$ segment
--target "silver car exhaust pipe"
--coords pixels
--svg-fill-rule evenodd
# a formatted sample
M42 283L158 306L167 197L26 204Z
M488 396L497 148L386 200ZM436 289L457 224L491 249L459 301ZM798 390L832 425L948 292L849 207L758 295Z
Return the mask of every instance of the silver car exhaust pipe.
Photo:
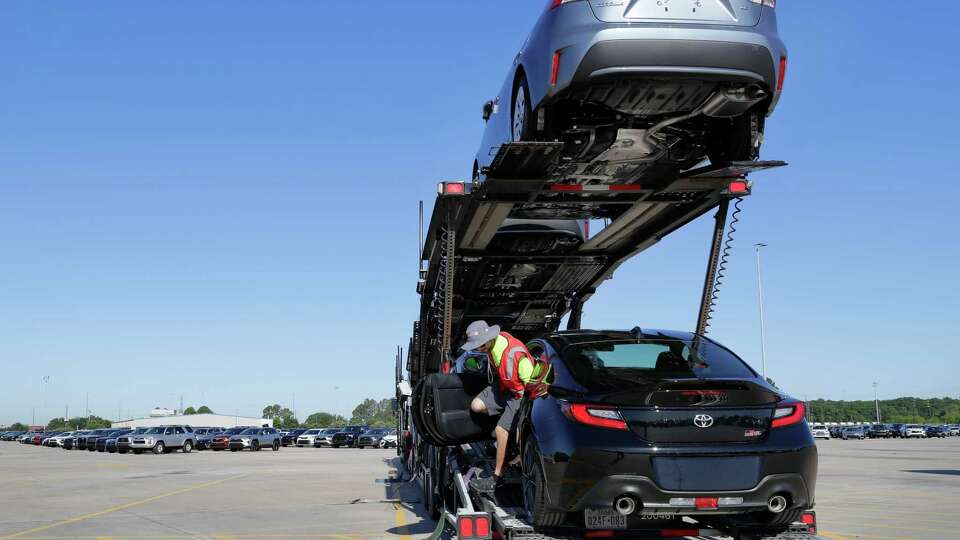
M782 495L774 495L769 499L767 507L770 512L775 514L779 514L783 512L787 509L787 499Z
M632 496L626 495L621 495L614 500L614 508L620 515L627 516L633 514L637 509L637 502Z

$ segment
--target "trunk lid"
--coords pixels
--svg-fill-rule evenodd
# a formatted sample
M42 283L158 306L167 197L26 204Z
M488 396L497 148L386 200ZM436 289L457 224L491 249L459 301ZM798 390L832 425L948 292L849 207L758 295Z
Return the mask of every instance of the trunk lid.
M633 389L628 392L616 392L597 397L596 401L617 406L631 431L646 441L656 443L748 443L765 439L769 431L773 413L780 396L770 390L750 381L693 380L689 381L665 381L643 390Z
M712 24L742 26L755 26L759 21L762 10L761 5L750 0L590 0L591 7L596 17L602 22L640 22L683 24Z

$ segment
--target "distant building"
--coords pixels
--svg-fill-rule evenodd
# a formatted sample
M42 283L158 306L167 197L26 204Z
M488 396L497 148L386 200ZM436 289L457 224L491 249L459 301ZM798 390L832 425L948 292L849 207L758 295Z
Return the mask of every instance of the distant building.
M159 407L155 407L150 413L150 417L165 417L174 416L178 415L180 411L176 410Z
M224 427L247 426L257 427L271 425L271 420L263 418L230 415L212 414L176 415L155 416L152 412L150 417L125 420L112 422L112 427L119 428L151 427L165 425L188 425L196 427Z

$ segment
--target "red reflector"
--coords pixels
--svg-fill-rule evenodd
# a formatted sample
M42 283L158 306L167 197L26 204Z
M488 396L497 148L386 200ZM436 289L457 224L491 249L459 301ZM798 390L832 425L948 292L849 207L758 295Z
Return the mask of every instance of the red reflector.
M552 61L551 82L550 81L551 86L556 86L558 78L559 66L560 58L561 54L559 50L553 53Z
M614 531L610 530L599 530L595 531L588 531L583 535L587 538L609 538L614 536Z
M718 498L695 498L695 507L700 510L709 509L714 509L718 508Z
M475 533L477 537L485 538L489 536L490 532L490 526L489 519L485 517L480 517L475 519Z
M737 181L729 183L728 190L731 194L736 194L745 193L749 190L749 186L747 182L743 181Z
M814 513L804 513L801 517L801 523L808 525L815 525L816 521Z
M472 538L474 535L474 523L472 518L466 517L464 518L460 518L459 523L459 538Z
M465 191L465 185L462 183L445 183L444 188L444 194L463 194Z
M609 190L613 192L629 192L642 191L643 187L639 185L635 184L617 184L609 186Z
M777 411L792 407L792 412L784 416L778 418L774 418L772 422L772 428L784 427L800 423L805 418L805 404L802 402L795 402L786 407L778 408Z
M787 59L785 56L780 58L779 75L777 85L777 94L781 93L784 85L786 72L787 68Z
M661 537L693 537L700 536L700 529L663 529L659 532Z
M550 184L550 191L569 192L582 191L583 185L579 184Z

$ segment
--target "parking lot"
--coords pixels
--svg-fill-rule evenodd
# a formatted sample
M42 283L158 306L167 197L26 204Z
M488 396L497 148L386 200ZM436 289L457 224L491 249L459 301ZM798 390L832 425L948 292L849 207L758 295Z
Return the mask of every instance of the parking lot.
M212 538L226 540L237 538L363 540L381 538L421 538L430 534L436 524L424 518L414 486L382 482L392 475L394 450L376 450L292 448L257 453L199 452L162 455L122 455L71 451L7 443L0 444L0 472L5 488L0 494L0 538L64 539L68 538L161 539ZM821 441L817 508L822 537L837 540L857 538L889 540L956 538L958 534L948 502L960 498L960 438L928 440Z

